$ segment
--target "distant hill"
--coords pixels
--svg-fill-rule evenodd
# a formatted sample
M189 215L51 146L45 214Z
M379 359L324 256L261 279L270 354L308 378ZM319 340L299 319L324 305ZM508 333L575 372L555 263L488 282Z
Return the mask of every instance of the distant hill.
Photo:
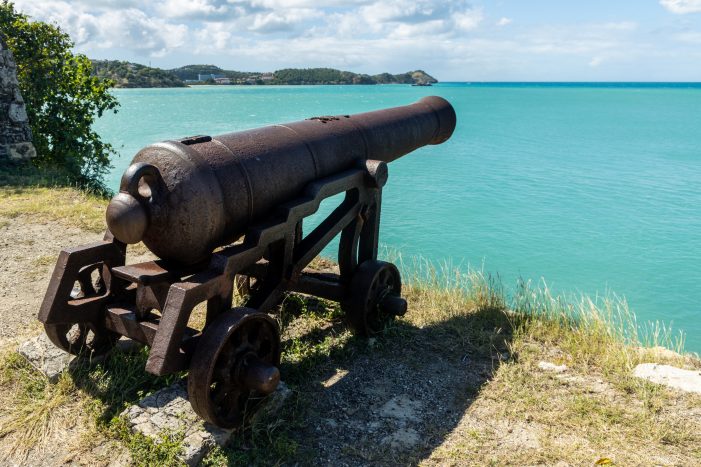
M224 70L214 65L188 65L182 67L169 70L167 71L184 81L192 81L199 80L200 75L207 75L224 76L235 81L240 80L244 80L259 76L263 74L259 72L244 72L229 70Z
M419 70L396 75L385 73L374 75L360 74L328 68L312 68L310 69L285 69L274 72L273 79L273 84L395 84L436 83L437 80L423 71Z
M123 61L101 60L92 60L93 70L93 74L101 78L111 79L114 83L114 87L121 88L143 88L166 87L182 87L186 86L184 82L172 73L163 70L158 68L154 68L139 64Z
M115 87L181 87L190 84L248 84L259 85L270 84L293 85L380 84L415 84L436 83L437 80L422 70L418 70L395 75L388 73L373 75L361 74L329 68L283 69L272 72L245 72L223 69L214 65L189 65L169 70L164 70L128 62L100 60L93 60L94 74L103 78L109 78L115 82Z

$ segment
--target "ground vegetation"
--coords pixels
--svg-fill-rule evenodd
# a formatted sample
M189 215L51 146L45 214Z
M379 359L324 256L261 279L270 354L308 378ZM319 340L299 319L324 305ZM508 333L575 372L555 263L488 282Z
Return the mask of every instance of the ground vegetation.
M697 465L701 460L701 396L678 391L633 377L632 370L640 362L657 362L701 371L701 360L683 352L683 338L660 325L640 326L623 300L614 297L598 300L553 296L544 284L521 283L509 293L498 280L481 271L457 271L420 262L403 265L414 274L405 276L404 294L409 302L409 312L372 340L352 336L337 304L297 294L287 295L276 315L283 332L282 375L293 394L284 407L236 434L230 447L215 450L204 461L204 465L304 465L338 463L353 465L594 465ZM16 463L46 464L77 461L99 465L114 463L149 465L177 464L183 434L163 432L159 443L130 433L120 412L146 395L173 382L173 377L159 379L144 372L146 349L130 354L117 351L105 362L71 369L53 385L14 352L19 342L41 331L34 317L59 248L101 238L105 201L74 190L34 187L26 180L14 185L8 179L0 194L6 201L0 211L1 263L0 286L4 291L0 319L6 329L0 329L0 452ZM334 269L333 263L318 259L314 265L319 270ZM130 249L133 261L147 252Z

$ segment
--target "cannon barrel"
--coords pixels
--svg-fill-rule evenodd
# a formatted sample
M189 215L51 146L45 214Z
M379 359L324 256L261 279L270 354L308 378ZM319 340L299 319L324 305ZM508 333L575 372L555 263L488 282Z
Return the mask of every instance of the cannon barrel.
M307 120L215 136L199 136L153 144L139 151L121 179L120 192L110 201L106 214L107 225L117 240L130 244L141 241L160 258L186 264L193 264L207 259L214 249L234 241L253 223L265 219L276 207L301 195L306 185L313 181L353 167L360 161L370 159L390 162L424 145L442 143L450 137L457 123L454 109L445 99L433 96L409 105L348 116L316 117Z

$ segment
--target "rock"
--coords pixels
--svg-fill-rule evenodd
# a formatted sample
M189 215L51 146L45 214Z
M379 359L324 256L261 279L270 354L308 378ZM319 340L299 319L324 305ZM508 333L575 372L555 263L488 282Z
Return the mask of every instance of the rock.
M29 126L26 108L19 89L16 65L12 53L7 47L0 34L0 114L0 161L0 165L7 160L14 161L30 159L36 156L36 151L31 142L31 130Z
M18 352L34 367L45 375L52 382L56 382L62 372L68 370L75 368L79 365L87 363L97 363L103 360L107 354L92 358L84 357L79 358L60 349L53 344L45 333L39 335L23 343L18 348ZM123 352L132 352L140 347L140 344L130 339L123 338L117 343L117 347Z
M695 370L687 370L667 365L651 363L644 363L636 366L633 372L634 376L656 383L684 391L697 393L701 394L701 371Z
M545 361L541 361L537 364L539 368L545 371L549 371L557 373L561 373L566 371L567 370L567 366L563 364L564 365L556 365L550 362Z
M8 115L11 120L16 123L21 123L26 122L28 118L24 104L25 103L18 103L16 102L11 104L9 108Z
M46 334L43 333L21 344L18 349L19 353L33 366L47 376L51 382L55 382L62 372L74 364L75 356L69 354L58 348L51 342Z
M9 158L17 161L30 159L36 157L36 151L32 143L24 142L26 143L21 143L9 145Z
M684 356L674 351L661 346L656 346L651 348L647 348L639 347L639 351L642 353L646 352L650 352L654 354L654 355L658 357L672 359L676 359Z
M157 442L163 434L183 434L181 460L188 465L192 466L196 465L216 446L226 446L235 430L223 429L204 422L194 411L189 403L185 380L181 380L166 388L160 390L141 400L138 404L130 406L121 414L127 421L133 431L138 432L153 439ZM269 396L262 408L251 418L251 423L255 423L259 419L280 409L292 392L282 381L275 392Z
M264 418L281 410L284 405L291 396L292 392L284 382L280 382L274 393L269 396L262 407L255 413L251 417L250 423L254 424L260 421Z

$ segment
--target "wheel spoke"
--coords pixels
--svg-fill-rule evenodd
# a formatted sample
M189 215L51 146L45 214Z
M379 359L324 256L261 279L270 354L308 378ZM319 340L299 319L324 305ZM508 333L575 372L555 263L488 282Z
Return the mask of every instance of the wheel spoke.
M218 368L228 369L233 367L234 362L236 353L236 349L230 339L224 345L218 356L215 366Z
M276 362L279 357L274 353L279 351L279 337L276 328L267 315L256 313L249 309L238 309L238 313L224 313L205 330L192 358L190 368L191 378L188 378L188 390L193 407L198 414L213 424L226 428L233 428L242 423L246 416L246 405L250 392L239 380L238 369L244 364L243 359L252 356L257 358L260 353L265 361ZM221 332L222 328L227 329L226 333Z

